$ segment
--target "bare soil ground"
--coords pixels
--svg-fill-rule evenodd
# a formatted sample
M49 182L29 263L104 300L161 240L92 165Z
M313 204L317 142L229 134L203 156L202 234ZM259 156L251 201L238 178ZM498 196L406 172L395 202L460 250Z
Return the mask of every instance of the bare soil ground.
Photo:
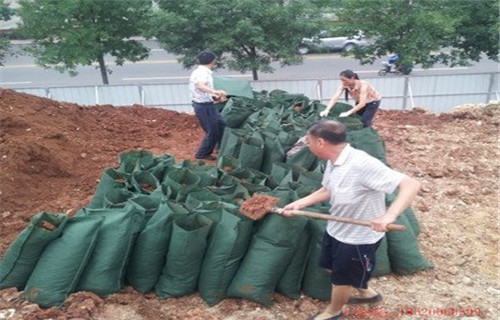
M500 116L498 103L485 106L466 106L446 114L436 115L421 109L406 111L379 111L374 125L386 143L389 163L395 168L419 179L424 185L413 206L422 227L419 241L422 252L434 264L435 268L407 276L390 275L374 279L371 284L386 297L383 303L370 309L366 306L347 309L348 318L381 319L498 319L500 294L499 229L499 165L498 132ZM177 160L191 159L203 134L194 115L140 106L117 107L111 106L83 107L0 89L0 254L1 256L34 214L41 211L74 213L89 202L104 168L117 166L118 155L126 150L145 149L159 155L165 153L175 155ZM120 293L102 299L89 292L79 292L71 295L62 308L43 309L24 300L21 293L14 289L0 290L0 319L96 319L103 320L198 319L259 320L304 319L322 309L327 303L305 297L295 301L276 294L274 307L264 308L255 303L239 299L228 299L209 309L197 293L185 297L160 300L153 294L141 295L128 286Z

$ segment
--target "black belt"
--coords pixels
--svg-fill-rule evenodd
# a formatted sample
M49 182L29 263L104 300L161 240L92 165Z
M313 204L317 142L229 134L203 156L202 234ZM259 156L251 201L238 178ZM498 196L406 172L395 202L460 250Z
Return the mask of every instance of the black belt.
M213 104L213 101L209 102L200 102L192 101L192 103L199 104Z

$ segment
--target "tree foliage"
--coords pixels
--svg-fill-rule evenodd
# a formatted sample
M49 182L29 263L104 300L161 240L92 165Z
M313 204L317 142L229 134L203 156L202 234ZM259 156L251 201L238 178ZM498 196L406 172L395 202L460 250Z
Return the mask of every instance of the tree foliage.
M10 47L10 43L8 39L5 35L1 35L0 38L0 66L3 65L3 62L7 53L8 52ZM3 1L5 0L0 0L0 21L8 21L11 17L13 13L13 10Z
M146 26L151 12L151 0L119 0L114 1L90 0L21 0L17 14L23 19L20 28L20 33L27 38L33 39L34 43L28 50L35 58L38 64L47 68L52 68L61 72L67 71L72 75L77 75L76 69L78 65L87 66L97 61L104 84L108 84L107 74L111 72L104 60L105 55L113 56L116 65L122 65L126 60L134 62L145 59L149 55L149 50L137 41L130 38L140 35Z
M490 59L498 60L499 37L498 33L499 25L498 15L499 11L499 5L497 0L346 0L340 0L339 5L332 9L342 24L342 29L350 35L362 31L371 42L370 46L356 49L352 54L363 63L372 63L375 59L386 55L391 52L398 52L404 63L413 64L420 64L425 68L440 63L452 66L459 65L466 65L470 60L479 61L482 54L486 54Z
M254 80L258 79L258 72L273 72L272 62L280 62L281 66L297 64L302 61L302 57L297 53L303 37L307 37L316 33L319 28L319 16L318 9L322 1L306 0L294 0L290 1L280 0L188 0L179 1L156 0L160 9L155 19L153 34L169 52L179 55L183 65L188 68L195 63L194 57L202 50L209 49L216 53L219 57L219 64L240 72L252 71Z

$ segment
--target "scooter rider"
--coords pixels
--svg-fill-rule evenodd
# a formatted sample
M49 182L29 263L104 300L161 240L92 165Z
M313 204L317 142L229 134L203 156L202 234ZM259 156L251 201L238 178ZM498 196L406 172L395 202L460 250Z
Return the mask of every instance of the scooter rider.
M389 55L388 58L387 62L389 63L390 67L390 72L395 72L396 70L399 66L399 56L397 53L393 53Z

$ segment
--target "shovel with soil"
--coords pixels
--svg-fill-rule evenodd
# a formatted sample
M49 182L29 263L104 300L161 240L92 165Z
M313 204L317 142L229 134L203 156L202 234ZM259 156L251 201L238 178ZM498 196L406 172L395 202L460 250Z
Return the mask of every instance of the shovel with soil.
M274 206L281 200L278 198L266 195L254 195L240 206L240 212L244 215L253 220L257 220L263 217L268 213L279 213L281 209ZM369 221L331 215L298 210L287 210L297 216L306 217L316 219L329 220L363 226L369 227L372 225ZM387 224L387 230L392 231L402 231L406 230L405 225L391 224Z

